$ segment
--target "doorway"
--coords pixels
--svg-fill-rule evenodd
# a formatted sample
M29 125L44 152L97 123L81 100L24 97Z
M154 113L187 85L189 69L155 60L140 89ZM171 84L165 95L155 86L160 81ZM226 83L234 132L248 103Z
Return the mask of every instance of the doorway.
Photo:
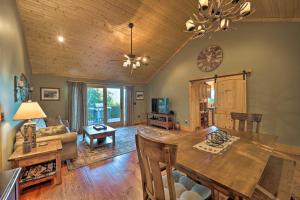
M87 107L88 125L102 124L106 124L115 127L124 126L124 110L123 112L124 104L124 93L125 87L116 87L100 86L90 85L87 89Z
M214 125L221 128L232 128L231 112L240 112L244 113L247 112L246 95L246 77L245 73L240 75L226 75L222 77L214 78L203 79L195 81L190 81L190 95L189 99L190 111L190 129L193 131L198 129L202 129Z

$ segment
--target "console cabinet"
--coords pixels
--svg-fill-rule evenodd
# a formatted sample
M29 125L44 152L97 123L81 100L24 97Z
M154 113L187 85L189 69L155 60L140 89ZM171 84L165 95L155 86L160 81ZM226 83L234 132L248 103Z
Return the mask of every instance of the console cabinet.
M148 113L147 116L147 125L149 125L161 127L167 129L167 130L175 128L174 127L174 115L172 114L164 114L152 113Z

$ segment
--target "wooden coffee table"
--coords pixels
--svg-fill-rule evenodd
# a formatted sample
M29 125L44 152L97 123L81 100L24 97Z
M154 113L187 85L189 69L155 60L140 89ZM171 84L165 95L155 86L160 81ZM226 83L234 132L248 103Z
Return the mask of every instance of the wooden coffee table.
M53 140L51 141L47 141L47 145L42 146L38 146L39 143L37 143L37 147L33 148L31 152L27 153L23 153L23 149L22 145L17 147L11 156L10 155L9 161L11 161L13 169L14 168L21 167L24 169L27 167L35 165L49 162L54 161L56 165L56 171L50 175L48 176L46 175L41 177L41 178L29 180L25 182L21 182L21 176L19 179L19 187L20 191L24 188L29 186L43 182L49 180L55 180L55 184L61 184L62 180L61 175L61 156L62 144L60 140Z
M105 126L107 127L107 129L99 130L94 129L93 126L84 126L83 129L83 140L85 140L85 135L89 138L90 142L90 149L92 149L94 148L93 141L95 139L100 139L108 137L106 136L111 136L112 138L112 145L115 146L115 129L109 126Z

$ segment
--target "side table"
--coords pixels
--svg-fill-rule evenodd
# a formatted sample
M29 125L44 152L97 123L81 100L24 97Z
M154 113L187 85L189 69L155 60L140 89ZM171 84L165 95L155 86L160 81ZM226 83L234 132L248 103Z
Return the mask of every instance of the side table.
M32 149L32 151L28 153L23 153L22 146L18 146L8 160L11 161L13 168L21 167L23 172L19 178L19 190L21 191L25 188L29 186L33 185L49 180L54 180L56 184L61 184L62 179L61 178L61 155L62 145L60 140L54 140L49 142L48 140L47 145L41 146L37 142L37 147ZM48 174L44 174L39 177L28 180L22 180L22 176L25 170L32 166L40 164L48 162L55 162L55 171Z

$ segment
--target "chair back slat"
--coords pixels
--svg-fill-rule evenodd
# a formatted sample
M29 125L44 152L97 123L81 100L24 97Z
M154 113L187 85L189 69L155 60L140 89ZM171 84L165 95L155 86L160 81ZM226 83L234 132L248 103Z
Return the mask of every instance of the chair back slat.
M142 162L146 164L142 165L144 166L145 180L146 183L151 183L153 178L152 179L152 174L150 173L151 169L150 168L149 159L146 157L142 157ZM145 185L147 190L148 191L152 194L154 194L154 189L151 184L147 184Z
M177 146L172 144L167 144L147 138L141 134L136 134L136 142L137 150L141 171L143 187L144 199L149 198L153 200L164 200L165 198L161 172L160 163L165 164L166 168L168 184L169 192L170 199L176 199L176 196L174 182L172 174L172 167L175 164L176 160Z
M262 114L256 114L240 113L232 112L231 114L231 118L233 121L233 129L236 129L236 119L239 123L238 130L241 131L254 132L254 123L256 123L256 127L255 132L258 133L259 133L261 120L262 120Z
M155 193L156 198L159 199L164 199L164 194L162 178L160 169L159 162L158 162L154 160L149 159L149 162L151 170L153 181L154 184L153 185ZM149 185L149 184L150 183L146 184Z

